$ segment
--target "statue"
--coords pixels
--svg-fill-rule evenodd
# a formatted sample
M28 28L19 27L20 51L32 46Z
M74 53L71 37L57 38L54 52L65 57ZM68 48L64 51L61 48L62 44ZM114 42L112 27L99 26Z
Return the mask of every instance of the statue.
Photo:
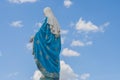
M60 57L59 57L61 49L61 43L60 28L59 24L50 7L46 7L45 9L44 7L44 12L45 18L44 22L39 30L35 35L33 38L34 39L30 41L32 42L33 40L33 53L34 57L37 67L43 75L44 76L39 79L42 80L59 80L60 72Z

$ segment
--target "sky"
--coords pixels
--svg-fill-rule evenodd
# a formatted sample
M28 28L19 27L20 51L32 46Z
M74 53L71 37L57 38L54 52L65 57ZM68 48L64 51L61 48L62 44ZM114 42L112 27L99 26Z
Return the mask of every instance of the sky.
M61 27L61 39L62 49L60 55L61 71L60 80L120 80L120 42L119 44L120 38L119 36L120 32L120 8L120 1L118 0L63 0L0 0L0 80L38 80L41 75L36 66L32 53L32 43L29 43L30 37L34 35L39 29L44 19L43 9L49 6L53 10L54 14L58 20Z

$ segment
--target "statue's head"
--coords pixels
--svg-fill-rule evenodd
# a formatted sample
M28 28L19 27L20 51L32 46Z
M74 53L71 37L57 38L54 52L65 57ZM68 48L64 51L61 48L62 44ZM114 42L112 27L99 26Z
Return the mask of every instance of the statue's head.
M53 15L52 11L50 7L45 7L43 13L44 11L44 15L47 17L49 17Z
M48 19L47 23L50 24L50 28L52 33L57 35L58 37L60 32L60 27L58 22L52 11L50 7L45 7L43 12L44 12L45 17L49 18ZM52 25L52 26L51 27L51 25Z

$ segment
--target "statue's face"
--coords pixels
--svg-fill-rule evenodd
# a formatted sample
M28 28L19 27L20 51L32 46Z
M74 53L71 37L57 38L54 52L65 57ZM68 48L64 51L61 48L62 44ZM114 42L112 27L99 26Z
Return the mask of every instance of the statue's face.
M50 7L48 7L44 8L44 12L43 10L45 16L46 16L50 15L51 9Z

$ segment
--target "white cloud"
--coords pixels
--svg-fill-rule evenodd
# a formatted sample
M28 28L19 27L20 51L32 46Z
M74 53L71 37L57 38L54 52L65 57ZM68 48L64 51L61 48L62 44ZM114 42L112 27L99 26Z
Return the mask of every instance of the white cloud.
M90 74L89 73L85 73L81 75L80 78L82 80L87 80L90 76Z
M109 26L111 24L108 22L106 22L102 25L105 27Z
M65 35L68 34L68 30L61 30L60 34L61 32L61 35ZM66 38L67 37L63 36L61 38L61 44L64 44Z
M13 21L10 25L14 27L23 27L22 21Z
M43 25L41 24L43 23L39 22L35 24L35 26L40 27Z
M19 73L20 72L13 72L15 73L10 73L8 76L9 78L13 78L17 76Z
M71 46L84 46L86 45L82 42L78 40L73 40L71 44Z
M109 22L105 22L104 24L100 26L100 31L103 32L106 30L104 29L110 25L110 23Z
M60 75L61 73L60 78L60 80L78 80L78 75L75 73L74 72L70 66L63 61L60 61L61 66L61 70Z
M68 32L68 30L61 30L61 34L67 34Z
M71 67L62 60L60 62L61 67L60 76L60 80L78 80L78 76L79 77L76 73L75 74ZM33 78L32 76L32 80L39 80L42 75L37 69L34 73Z
M64 0L64 5L67 9L68 8L73 4L71 0Z
M38 0L8 0L9 2L14 3L20 4L25 3L29 3L27 2L32 3L33 3L37 1Z
M91 45L94 43L91 41L83 42L79 40L73 40L71 44L72 48L74 46L79 46L81 47Z
M105 28L106 27L111 23L107 22L100 26L98 26L94 24L90 21L87 22L81 18L80 18L78 22L77 22L75 26L77 28L75 29L81 32L87 32L85 33L92 32L104 32Z
M90 21L87 22L81 18L80 18L78 22L76 24L76 28L78 31L87 32L95 32L99 31L99 27L95 25Z
M92 45L94 43L92 41L88 41L87 43L86 41L86 45Z
M33 48L33 43L28 43L26 46L26 47L28 50L32 50Z
M80 53L77 52L67 48L65 48L64 50L63 48L62 55L65 56L69 56L67 57L76 56L80 56Z
M34 30L35 33L38 32L39 28L43 25L42 24L41 22L37 22L35 25L36 28Z

